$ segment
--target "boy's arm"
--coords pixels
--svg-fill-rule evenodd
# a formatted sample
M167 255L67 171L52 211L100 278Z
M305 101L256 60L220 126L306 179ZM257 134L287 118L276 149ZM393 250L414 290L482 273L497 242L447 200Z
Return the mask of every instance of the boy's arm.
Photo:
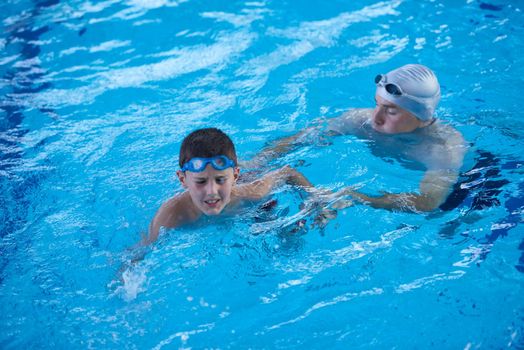
M142 240L141 245L147 245L153 243L157 241L160 230L161 227L165 227L168 222L174 225L169 225L169 227L176 227L176 220L172 220L177 217L172 214L176 208L176 197L169 200L163 204L159 209L150 223L149 228L149 233L147 237Z
M161 227L174 228L183 224L184 222L189 220L188 211L184 210L186 206L187 198L187 194L183 193L172 198L165 202L158 210L149 226L149 235L143 235L141 240L133 246L128 249L131 255L128 261L121 266L118 272L119 278L122 279L122 273L136 263L144 259L144 257L149 251L151 244L157 241Z
M316 213L315 222L319 227L324 227L328 221L336 217L336 209L342 209L353 205L350 201L341 200L344 193L341 191L333 194L330 190L316 189L305 176L290 166L286 166L264 176L260 179L249 183L237 186L237 195L239 199L256 200L260 199L266 196L275 188L285 182L286 183L301 187L311 195L314 199L309 205L310 209L317 208L321 209ZM325 206L331 202L331 209Z

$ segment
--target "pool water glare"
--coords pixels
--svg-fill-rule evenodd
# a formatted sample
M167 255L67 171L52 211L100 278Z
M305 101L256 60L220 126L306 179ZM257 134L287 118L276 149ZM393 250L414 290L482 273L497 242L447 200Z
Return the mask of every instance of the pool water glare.
M524 77L522 10L519 3L494 0L274 2L270 1L114 0L95 2L76 0L11 0L0 4L0 208L0 349L37 348L154 349L185 348L292 348L524 348L524 261L522 155L524 127L519 89ZM240 161L248 160L272 141L352 108L374 107L374 76L410 62L423 63L436 71L443 94L436 115L462 132L470 147L464 163L461 189L470 191L457 208L425 214L394 212L356 205L339 211L324 229L315 225L315 210L303 209L303 197L287 185L266 200L277 200L272 209L263 210L258 202L242 208L237 216L208 217L193 225L163 233L139 263L129 267L134 245L146 234L150 220L163 201L183 190L176 177L180 142L193 129L212 126L220 128L233 138ZM351 184L368 194L417 191L423 170L394 151L374 152L372 142L348 136L313 140L266 165L264 172L290 163L321 188L337 190Z

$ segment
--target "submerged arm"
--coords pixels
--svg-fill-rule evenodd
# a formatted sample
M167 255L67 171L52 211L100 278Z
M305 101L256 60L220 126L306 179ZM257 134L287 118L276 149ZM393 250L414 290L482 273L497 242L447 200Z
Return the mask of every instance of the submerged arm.
M437 209L446 199L453 186L456 182L459 176L459 171L462 166L465 153L467 148L461 134L456 131L452 130L446 132L446 144L442 147L433 149L429 151L425 162L428 169L425 173L419 185L419 193L402 193L398 194L388 193L375 197L366 195L350 189L346 189L346 193L354 198L366 203L376 208L380 208L414 212L428 212Z
M293 150L302 144L299 140L307 135L310 135L315 133L319 133L320 129L317 127L309 127L304 129L303 129L293 135L278 139L272 142L271 145L265 148L261 151L251 160L243 164L249 168L254 168L258 167L263 164L267 163Z
M371 196L349 189L345 189L345 194L350 196L375 208L379 208L391 210L397 210L411 212L427 212L432 211L439 207L445 200L451 188L456 181L458 174L451 171L427 171L420 185L420 189L419 193L384 193L380 196Z
M260 164L264 164L305 144L319 144L319 141L333 136L349 134L353 133L365 123L369 116L370 109L354 109L334 118L328 119L319 119L313 123L316 125L303 129L292 135L273 141L271 145L265 148L259 153L251 161L247 162L250 166L256 167Z
M302 174L290 166L285 166L277 170L270 172L261 178L250 183L239 185L235 188L236 194L240 199L256 200L260 199L268 195L273 190L284 183L299 186L305 189L310 189L314 187L309 180Z

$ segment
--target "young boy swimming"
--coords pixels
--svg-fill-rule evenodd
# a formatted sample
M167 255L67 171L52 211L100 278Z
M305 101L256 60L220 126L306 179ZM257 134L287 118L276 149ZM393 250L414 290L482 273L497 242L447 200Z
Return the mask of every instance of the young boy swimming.
M213 216L230 211L238 204L243 201L252 201L261 199L267 195L274 189L284 183L299 186L305 189L313 189L312 184L300 173L289 166L285 166L277 170L270 172L258 179L249 183L237 184L239 170L235 148L230 138L221 130L214 128L197 129L191 133L183 140L180 151L179 160L180 169L177 173L178 178L185 190L166 201L159 209L150 224L148 236L144 244L155 242L158 238L161 227L168 228L174 228L195 222L203 216Z

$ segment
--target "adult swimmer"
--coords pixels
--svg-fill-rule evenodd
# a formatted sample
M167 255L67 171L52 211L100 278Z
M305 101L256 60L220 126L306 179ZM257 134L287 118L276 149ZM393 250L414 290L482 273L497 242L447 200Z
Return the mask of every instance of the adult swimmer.
M315 126L306 128L291 136L280 139L259 153L250 163L260 164L298 147L316 140L343 135L354 135L359 138L373 141L368 143L373 153L378 156L395 157L404 164L413 163L423 166L424 172L417 192L394 193L384 192L376 197L351 189L346 189L342 192L360 202L365 203L373 207L394 210L422 212L433 211L443 203L457 180L467 147L461 133L451 126L440 122L435 116L435 110L441 97L440 86L436 76L428 67L418 64L408 64L384 74L377 75L375 79L376 89L375 97L376 105L374 109L352 109L338 117L319 121Z

